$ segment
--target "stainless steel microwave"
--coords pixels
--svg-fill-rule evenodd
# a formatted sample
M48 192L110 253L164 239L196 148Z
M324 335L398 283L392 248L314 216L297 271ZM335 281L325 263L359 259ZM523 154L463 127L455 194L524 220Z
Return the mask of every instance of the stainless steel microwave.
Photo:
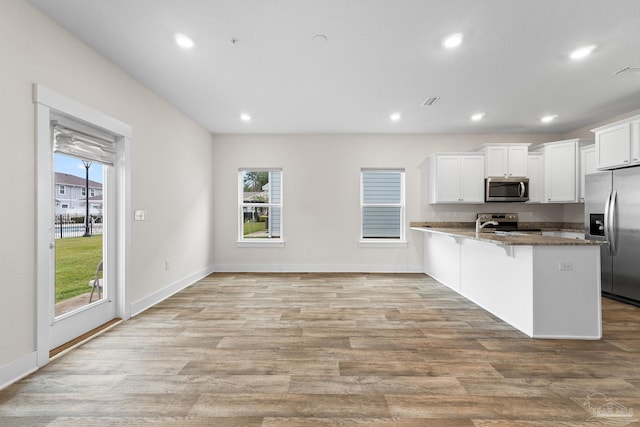
M506 178L502 177L490 177L485 179L485 202L524 202L529 200L529 179L525 177L510 177Z

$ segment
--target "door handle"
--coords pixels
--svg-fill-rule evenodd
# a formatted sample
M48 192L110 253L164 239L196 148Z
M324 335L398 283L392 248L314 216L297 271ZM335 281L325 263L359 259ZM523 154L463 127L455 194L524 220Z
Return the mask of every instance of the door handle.
M610 256L612 253L612 248L610 234L610 209L612 194L614 193L610 192L605 204L604 213L604 237L608 244L608 249Z
M55 244L54 242L50 242L49 245L49 249L53 249L55 248Z
M613 191L611 195L611 201L609 207L609 229L610 227L609 234L610 248L612 256L617 254L616 229L616 224L615 217L616 213L617 195L617 191Z

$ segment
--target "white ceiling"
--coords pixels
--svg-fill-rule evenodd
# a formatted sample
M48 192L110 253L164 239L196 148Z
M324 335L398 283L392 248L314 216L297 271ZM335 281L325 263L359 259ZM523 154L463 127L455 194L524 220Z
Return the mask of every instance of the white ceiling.
M54 20L213 133L561 133L640 108L640 75L613 75L627 66L640 66L640 0L134 0L28 0ZM576 48L593 43L598 46L591 56L579 62L566 56ZM458 31L464 34L464 42L457 50L446 50L441 44L443 38ZM195 49L183 50L173 42L176 31L188 34L196 41ZM434 107L422 107L423 100L433 95L442 98ZM469 115L481 111L487 113L483 122L470 122ZM554 123L542 124L539 119L546 114L558 114ZM388 116L396 111L402 114L399 122L391 122ZM240 121L241 112L253 116L249 123ZM325 43L313 36L326 35Z

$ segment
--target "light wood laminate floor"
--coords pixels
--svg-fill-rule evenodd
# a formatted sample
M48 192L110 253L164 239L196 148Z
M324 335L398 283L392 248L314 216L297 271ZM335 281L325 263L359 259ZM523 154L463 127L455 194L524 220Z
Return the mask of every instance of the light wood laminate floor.
M602 341L533 340L426 276L415 274L213 274L165 301L57 359L30 376L0 392L0 426L92 426L96 425L203 426L402 426L485 426L583 426L606 425L603 417L594 418L585 402L590 395L591 409L609 400L640 415L640 309L603 298L603 337Z

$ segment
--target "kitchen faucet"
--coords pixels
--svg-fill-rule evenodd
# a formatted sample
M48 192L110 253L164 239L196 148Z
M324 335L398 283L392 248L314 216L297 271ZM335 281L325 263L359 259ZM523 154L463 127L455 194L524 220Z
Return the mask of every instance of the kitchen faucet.
M492 220L482 223L481 224L482 218L478 217L476 221L476 225L475 229L476 233L478 233L485 227L489 225L493 225L495 226L499 225L499 223L495 221Z

